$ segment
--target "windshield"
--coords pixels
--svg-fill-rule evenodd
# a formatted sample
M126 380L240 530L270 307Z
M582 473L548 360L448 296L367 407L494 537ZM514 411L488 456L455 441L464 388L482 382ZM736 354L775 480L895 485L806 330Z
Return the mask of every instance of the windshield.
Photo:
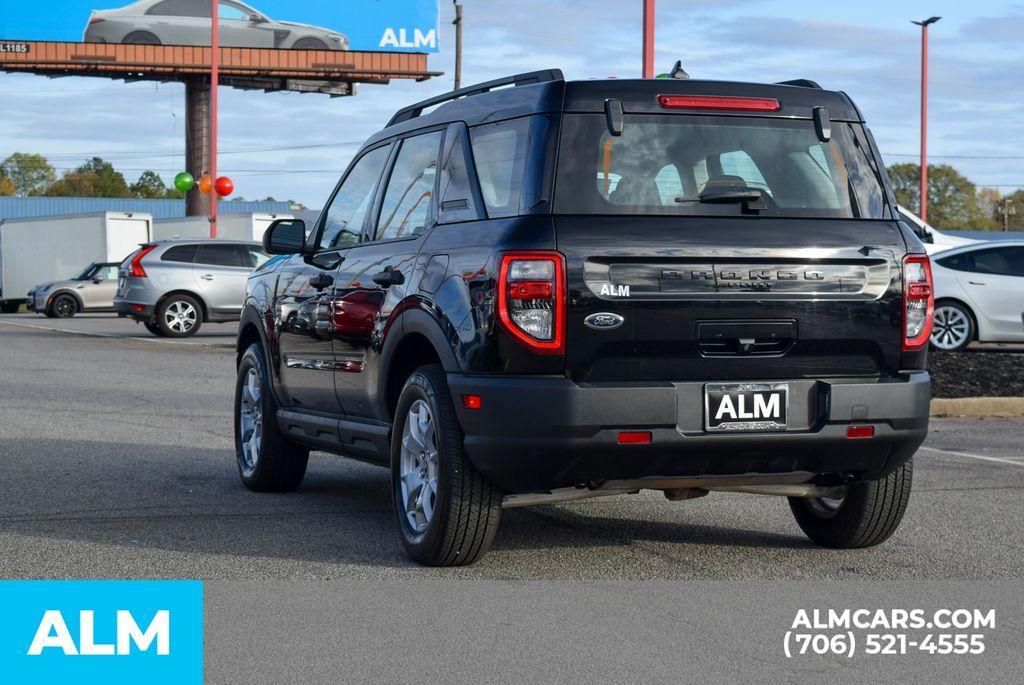
M94 262L86 266L82 272L75 276L72 280L79 281L89 280L92 276L92 273L96 270L97 266Z
M863 133L847 123L832 122L832 139L825 144L818 139L812 121L732 116L626 115L622 135L611 136L603 114L568 114L564 118L556 182L555 212L569 214L745 215L838 218L886 218L883 188L871 164Z

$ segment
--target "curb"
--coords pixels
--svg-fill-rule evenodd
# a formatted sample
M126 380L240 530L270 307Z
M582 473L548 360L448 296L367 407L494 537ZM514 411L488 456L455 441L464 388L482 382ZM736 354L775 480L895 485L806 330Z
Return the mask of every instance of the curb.
M946 398L932 399L930 413L932 417L1008 418L1019 418L1024 417L1024 397L973 397L971 398Z

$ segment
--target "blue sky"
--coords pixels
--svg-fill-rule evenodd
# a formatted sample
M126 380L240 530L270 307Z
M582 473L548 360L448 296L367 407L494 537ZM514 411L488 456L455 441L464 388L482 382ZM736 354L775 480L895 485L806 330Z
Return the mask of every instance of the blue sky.
M918 149L919 67L920 31L910 20L942 15L931 31L929 160L954 164L979 185L1000 186L1005 193L1024 183L1024 2L923 0L784 2L780 0L659 0L656 64L665 71L679 57L694 78L770 81L804 77L850 93L864 111L888 163L915 160ZM253 93L223 89L221 97L221 168L235 180L236 192L248 198L272 196L297 200L319 208L361 140L382 126L395 108L451 88L453 68L452 3L441 0L442 53L431 57L431 68L447 74L424 83L394 82L388 86L361 86L356 97L332 99L317 95ZM177 84L123 83L108 80L0 74L3 115L0 125L0 157L15 151L43 153L59 168L70 168L96 153L114 162L132 181L142 169L155 168L168 180L183 166L183 87ZM537 68L560 67L569 78L635 77L640 71L641 0L519 0L512 2L465 0L464 84ZM292 147L292 151L253 152L249 149Z

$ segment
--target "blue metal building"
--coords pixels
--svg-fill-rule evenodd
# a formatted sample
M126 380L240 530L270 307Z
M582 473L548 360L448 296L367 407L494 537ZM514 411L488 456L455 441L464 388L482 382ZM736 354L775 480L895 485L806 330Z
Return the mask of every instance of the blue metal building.
M151 214L155 220L186 217L184 200L99 198L43 197L0 197L0 220L93 213L109 211L120 212L135 212ZM239 202L223 201L218 203L218 214L276 213L285 214L292 212L289 202L249 201Z

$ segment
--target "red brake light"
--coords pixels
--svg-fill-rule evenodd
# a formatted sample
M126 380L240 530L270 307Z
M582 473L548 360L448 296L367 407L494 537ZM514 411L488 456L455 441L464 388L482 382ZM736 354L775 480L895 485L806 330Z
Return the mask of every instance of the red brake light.
M774 112L782 109L778 99L734 96L682 95L658 95L658 102L664 108L695 109L714 109L719 110Z
M548 354L563 354L565 341L565 317L566 311L564 273L564 258L560 253L543 251L503 254L500 266L498 288L498 322L518 342L535 353Z
M105 19L97 17L94 17L89 19L89 25L92 25L105 22Z
M852 425L847 427L847 439L866 439L874 437L874 426L868 425Z
M652 440L652 436L651 432L645 431L635 431L633 432L620 432L617 437L617 443L621 445L634 444L649 444Z
M903 313L903 338L902 347L903 351L915 352L923 349L927 344L932 331L934 312L934 291L929 256L920 254L907 254L903 259L904 308Z
M482 408L482 399L480 395L464 394L461 397L463 406L465 409L474 410Z
M141 259L155 249L156 245L155 244L146 246L139 250L132 259L130 265L129 276L139 278L146 278L147 274L141 264Z

